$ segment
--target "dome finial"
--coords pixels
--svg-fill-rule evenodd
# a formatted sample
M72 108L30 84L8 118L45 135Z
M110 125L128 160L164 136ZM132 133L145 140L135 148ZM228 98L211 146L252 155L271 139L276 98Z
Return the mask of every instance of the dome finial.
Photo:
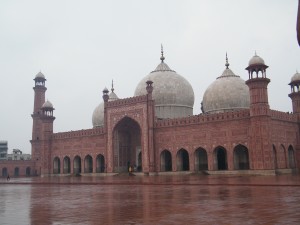
M229 65L230 65L228 62L227 51L226 54L226 61L225 65L227 69L229 69Z
M164 55L163 49L163 45L161 43L161 57L160 58L163 64L165 58Z
M112 86L111 91L114 92L113 82L113 78L112 80Z
M255 49L255 56L257 56L257 53Z

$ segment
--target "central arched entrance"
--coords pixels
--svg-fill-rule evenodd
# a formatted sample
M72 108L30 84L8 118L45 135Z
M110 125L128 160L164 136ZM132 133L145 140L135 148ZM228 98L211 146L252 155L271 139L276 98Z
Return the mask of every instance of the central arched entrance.
M114 172L127 172L130 166L136 170L142 171L142 161L141 138L141 131L140 127L136 121L128 117L125 117L117 124L113 132L113 164Z

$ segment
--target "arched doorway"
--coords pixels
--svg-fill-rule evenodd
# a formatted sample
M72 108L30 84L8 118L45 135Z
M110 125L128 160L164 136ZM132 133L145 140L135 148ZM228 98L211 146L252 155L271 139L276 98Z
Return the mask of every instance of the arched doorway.
M286 152L286 151L283 145L280 145L277 151L276 150L277 155L276 153L277 163L278 169L283 169L287 168Z
M70 159L67 155L65 158L64 156L63 165L63 173L66 174L70 173L71 169L70 171L71 168L70 163Z
M234 149L234 169L237 170L248 170L249 168L249 155L248 150L245 146L241 145L237 145Z
M228 169L227 164L227 155L226 150L222 147L217 147L215 150L215 158L216 162L215 167L217 170L226 170Z
M164 150L161 152L160 159L160 170L163 172L168 171L172 171L172 157L170 151L166 150Z
M114 172L127 172L130 166L139 168L142 172L142 160L141 137L141 130L139 124L134 120L128 117L124 117L115 127L113 133L113 164Z
M84 160L84 172L87 173L92 173L93 171L93 161L91 156L89 155L87 155Z
M74 160L73 164L74 162L73 169L74 174L80 174L81 172L81 158L78 156L77 155L74 159Z
M26 174L25 172L26 176L30 176L31 174L31 168L29 167L26 168Z
M198 148L195 152L195 171L209 170L208 169L208 163L207 154L206 150L205 150L202 148Z
M180 149L177 153L177 171L189 171L189 156L188 152L184 149Z
M96 159L96 171L97 173L101 173L105 172L105 165L104 156L100 154L99 154Z
M276 148L274 144L273 146L273 150L274 164L274 169L277 169L278 168L277 155Z
M289 168L293 169L296 168L295 161L294 151L292 146L289 146L288 151L288 156Z
M285 147L281 144L277 150L274 144L273 146L273 150L274 162L274 168L277 169L283 169L287 168L288 164L287 165L287 160Z
M55 157L53 161L53 174L60 174L60 159L57 157Z
M14 176L17 177L19 176L19 168L17 166L14 170Z
M3 168L2 169L2 177L7 177L8 173L7 168L5 167Z

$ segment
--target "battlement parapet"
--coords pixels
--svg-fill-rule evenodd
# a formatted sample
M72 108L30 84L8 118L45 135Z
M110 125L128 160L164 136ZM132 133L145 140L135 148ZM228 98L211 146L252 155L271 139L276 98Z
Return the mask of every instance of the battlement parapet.
M107 107L113 107L125 105L132 104L134 104L147 101L147 95L140 95L142 96L128 97L130 98L118 99L113 101L107 102Z
M100 128L95 128L82 130L74 131L64 132L54 133L52 137L54 139L62 139L78 137L91 136L104 134L104 128L102 127L98 127Z
M297 114L295 114L287 112L283 112L275 110L270 110L270 115L272 119L282 120L284 121L297 122Z
M187 125L204 123L222 121L227 121L237 119L241 119L250 118L250 112L247 108L246 110L235 111L229 112L210 114L201 114L187 117L181 118L170 119L156 120L155 126L156 128L160 127L177 126Z

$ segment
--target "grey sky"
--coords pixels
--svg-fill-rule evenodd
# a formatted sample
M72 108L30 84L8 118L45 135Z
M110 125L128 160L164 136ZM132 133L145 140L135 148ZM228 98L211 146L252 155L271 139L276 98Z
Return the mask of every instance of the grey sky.
M92 111L102 100L102 91L104 87L110 88L112 78L115 85L115 92L120 98L131 97L139 81L156 67L160 61L160 43L164 44L165 60L169 67L187 79L193 87L195 96L194 114L200 114L200 103L206 89L225 69L225 53L228 52L230 68L243 79L247 79L245 68L256 50L258 55L262 57L268 66L267 75L271 80L269 87L269 100L271 108L282 111L292 111L291 101L288 96L290 89L288 85L292 76L300 66L299 60L300 52L296 38L297 0L205 0L168 1L162 0L77 1L29 1L0 1L0 74L1 80L0 97L1 105L0 128L0 140L8 140L10 153L14 147L29 153L31 149L30 143L32 124L31 114L33 110L33 79L40 70L46 77L46 98L52 102L55 108L54 132L92 128Z

